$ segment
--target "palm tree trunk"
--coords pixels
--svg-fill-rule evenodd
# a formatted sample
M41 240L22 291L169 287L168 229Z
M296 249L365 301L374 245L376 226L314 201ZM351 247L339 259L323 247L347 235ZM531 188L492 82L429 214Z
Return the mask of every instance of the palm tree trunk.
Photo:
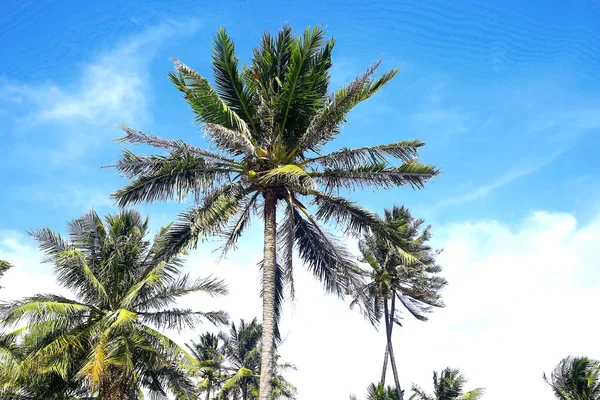
M275 194L272 190L267 190L264 195L265 199L264 208L264 253L262 289L263 305L263 319L262 336L261 367L259 389L259 400L272 400L272 383L274 367L275 299L276 271L276 205L277 199Z
M380 382L383 384L385 384L385 380L387 371L388 359L388 353L389 351L387 343L387 338L386 340L386 344L384 356L384 360L383 365L381 378ZM386 332L386 339L387 337L387 330ZM387 315L386 317L386 321L387 319Z
M393 349L393 346L391 338L392 336L393 318L395 311L395 297L393 294L391 302L391 310L388 310L388 305L386 300L384 303L384 313L386 316L386 320L387 346L388 350L394 378L398 400L403 400L403 395L400 384L397 371Z

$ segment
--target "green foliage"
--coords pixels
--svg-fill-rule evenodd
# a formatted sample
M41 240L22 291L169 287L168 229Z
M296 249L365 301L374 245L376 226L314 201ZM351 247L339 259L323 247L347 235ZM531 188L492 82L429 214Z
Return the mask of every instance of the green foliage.
M543 377L546 382L551 386L556 398L562 400L600 400L600 362L586 357L573 357L569 356L560 361L549 378L544 373Z
M464 394L463 388L466 380L460 373L458 369L445 368L441 373L434 372L433 376L434 392L433 396L427 394L419 387L413 384L413 388L412 389L414 393L410 398L410 400L478 400L483 397L485 390L482 388L478 388L465 393Z
M231 323L229 333L221 332L217 335L210 333L205 333L201 335L198 342L193 342L187 346L196 359L197 371L200 377L199 391L204 398L208 399L231 400L235 399L246 400L253 400L258 398L258 387L260 372L260 351L262 327L255 318L249 324L242 319L238 324ZM282 375L286 370L295 368L290 364L276 363L276 373L273 379L273 399L294 399L296 390Z
M214 36L212 56L214 83L176 59L175 70L168 75L187 103L216 151L201 150L177 140L163 139L124 127L125 136L120 141L132 144L148 144L165 151L163 155L139 156L125 150L121 159L113 166L131 181L113 195L120 206L157 201L182 200L193 195L195 206L180 215L165 237L164 256L176 254L183 249L195 247L198 241L217 234L224 236L223 256L236 245L253 215L276 217L277 201L285 205L285 217L274 234L264 232L270 249L276 240L278 259L265 260L265 274L270 280L262 283L270 297L264 303L276 308L263 310L270 331L264 334L273 337L271 315L278 317L283 293L277 292L273 302L272 289L293 291L292 253L295 246L301 259L330 294L359 296L365 315L373 320L372 302L367 299L368 293L361 290L364 273L341 242L323 228L319 222L336 221L345 232L357 234L384 230L383 224L371 213L349 201L336 197L341 190L392 188L406 186L421 188L438 173L437 167L419 162L418 150L424 143L418 140L401 141L385 145L342 150L324 155L320 150L340 133L350 111L385 86L398 73L397 68L375 77L380 62L376 63L346 86L330 94L329 86L334 40L328 40L322 27L308 28L297 37L289 26L284 26L276 35L264 34L249 63L240 68L233 41L223 28ZM279 264L278 283L273 282L275 264ZM265 354L264 365L270 364L270 355ZM272 380L264 375L263 384Z
M194 398L194 388L186 373L194 366L193 357L158 330L191 327L204 320L217 324L226 323L227 315L223 312L204 312L171 307L181 296L201 291L213 295L225 294L227 290L223 282L212 277L194 280L178 271L182 260L176 255L163 256L162 248L167 230L163 229L152 243L146 239L148 223L134 210L106 216L105 222L93 211L70 223L68 240L48 229L41 229L32 233L46 255L45 261L52 263L59 283L74 293L76 300L53 294L39 294L16 301L1 303L2 322L5 327L22 326L5 336L12 353L2 358L3 367L9 367L16 373L2 376L2 390L25 395L34 389L52 382L52 387L61 388L62 396L73 386L101 399L139 399L144 389L156 396L163 396L169 392L181 399Z

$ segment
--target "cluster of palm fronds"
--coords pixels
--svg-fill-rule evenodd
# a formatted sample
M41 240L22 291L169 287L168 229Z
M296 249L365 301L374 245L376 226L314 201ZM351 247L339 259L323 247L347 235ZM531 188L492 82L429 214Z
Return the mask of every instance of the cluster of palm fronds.
M242 319L239 324L231 323L229 334L223 331L218 334L208 333L202 334L197 342L193 342L187 346L197 360L202 379L199 385L199 390L205 399L242 400L258 399L260 368L260 348L262 327L255 319L248 323ZM281 375L286 371L295 367L291 364L277 362L280 356L276 355L276 364L273 382L273 398L278 399L293 399L296 392L295 388Z
M434 394L430 395L425 392L417 385L413 385L412 389L413 393L409 399L412 400L480 400L484 393L484 389L478 388L465 393L463 387L466 380L457 369L446 368L441 373L433 372L433 380ZM381 381L379 384L371 384L367 389L367 393L366 400L396 400L399 396L402 397L404 393L391 386L387 386ZM359 400L355 395L351 395L349 400Z

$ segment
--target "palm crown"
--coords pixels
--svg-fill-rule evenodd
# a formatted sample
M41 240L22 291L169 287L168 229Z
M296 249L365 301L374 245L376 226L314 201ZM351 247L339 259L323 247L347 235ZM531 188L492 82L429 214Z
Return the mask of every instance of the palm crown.
M404 141L379 146L341 150L321 155L322 147L337 136L351 109L374 94L395 76L397 68L374 79L378 62L348 85L330 94L328 89L334 40L326 40L322 28L307 29L301 37L294 36L290 27L284 26L275 37L265 33L249 64L240 70L232 41L223 28L215 35L212 58L214 87L195 71L179 61L175 61L176 71L169 74L170 78L190 106L216 151L209 151L191 146L181 141L164 139L125 127L122 142L144 144L167 150L167 155L140 156L126 150L114 167L132 181L114 194L120 205L161 200L182 199L194 194L197 205L183 214L170 230L165 251L172 254L204 237L219 234L224 235L223 254L233 248L253 215L261 210L265 225L265 256L263 268L263 334L270 338L263 340L264 357L273 352L274 326L271 316L276 310L276 281L290 283L292 275L292 247L296 246L300 256L312 273L323 282L326 290L341 296L359 286L361 279L360 272L348 251L316 222L341 224L346 232L358 234L380 227L379 220L371 213L338 195L339 191L366 188L390 188L407 185L419 188L438 173L436 167L419 163L416 152L424 143L418 140ZM285 204L285 215L276 229L276 210L278 201ZM269 385L272 361L265 361L263 383ZM317 207L314 216L309 210L310 205ZM270 393L269 389L261 385L261 391Z
M413 385L414 394L410 398L410 400L477 400L483 397L485 390L482 388L478 388L465 393L463 390L466 380L460 373L458 369L445 368L441 373L433 372L434 396L431 396L425 393L422 389L415 385Z
M549 378L544 374L544 379L552 388L556 398L562 400L600 400L600 362L584 357L567 357L560 362L556 367Z
M222 312L204 312L169 307L185 294L203 292L213 295L226 294L226 285L213 277L195 280L179 273L180 257L156 258L167 231L163 229L156 237L153 244L146 240L148 220L143 220L137 212L125 211L106 217L106 225L93 210L69 225L69 241L48 229L41 229L32 233L54 268L59 283L76 294L75 300L58 295L42 294L2 304L3 324L11 325L27 322L26 326L9 333L7 339L18 339L28 356L21 364L22 372L55 373L69 381L79 381L100 399L139 399L143 387L156 395L165 395L168 390L182 398L193 398L193 386L185 374L186 369L193 367L193 358L175 343L155 328L180 328L194 325L205 319L215 323L225 323L227 316Z

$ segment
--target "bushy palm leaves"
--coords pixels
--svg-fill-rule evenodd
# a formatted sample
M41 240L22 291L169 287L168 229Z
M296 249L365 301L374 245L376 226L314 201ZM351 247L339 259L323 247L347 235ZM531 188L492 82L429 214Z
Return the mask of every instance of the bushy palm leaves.
M403 397L396 368L391 337L394 324L401 325L399 310L396 306L396 299L412 315L420 320L428 320L426 315L434 307L442 307L443 303L439 292L446 284L446 280L436 275L441 271L441 267L435 263L438 252L433 250L428 243L431 237L430 226L423 228L424 220L414 219L407 208L395 206L391 209L385 209L384 219L389 231L365 233L359 243L359 247L365 261L371 266L371 279L362 289L368 293L363 297L372 302L372 307L375 312L376 321L383 317L385 322L386 336L386 349L381 382L384 383L389 354L394 375L398 400Z
M378 384L372 383L367 387L367 395L366 400L397 400L397 392L395 388L391 386L387 386L382 382L376 383ZM358 400L358 397L354 395L350 395L350 400Z
M465 393L464 394L463 388L466 380L460 373L458 369L445 368L441 373L433 372L434 395L429 395L418 386L414 385L412 389L414 393L410 398L410 400L477 400L483 397L485 390L482 388L478 388Z
M258 399L260 370L260 355L262 327L255 318L248 323L242 319L238 324L232 323L229 332L221 332L217 335L207 333L200 336L200 341L189 346L197 360L200 367L202 379L200 386L201 392L206 392L206 399L233 400L253 400ZM295 388L281 375L287 370L294 367L290 364L277 363L278 355L276 355L276 365L273 383L273 399L295 399ZM210 392L219 394L211 398Z
M140 156L126 150L115 166L131 182L114 194L120 205L175 199L182 200L193 194L197 205L183 213L169 231L164 251L172 255L182 248L195 245L199 238L217 234L224 235L223 253L233 248L255 213L262 215L265 227L265 241L263 271L263 341L261 399L270 399L273 366L277 269L278 261L283 272L280 276L288 282L292 275L292 249L294 245L310 271L323 282L326 290L341 296L356 289L360 282L360 272L348 251L316 221L340 223L347 232L360 234L378 228L377 218L362 207L339 197L339 191L368 188L421 187L438 172L436 167L418 162L417 151L424 143L417 140L402 141L380 146L341 150L321 155L322 148L339 134L349 112L357 105L372 96L395 76L397 68L374 78L379 63L374 64L352 82L333 93L328 93L329 73L334 40L327 40L321 27L310 28L297 38L286 25L275 36L265 33L249 64L240 70L233 43L223 28L215 35L212 58L214 81L213 85L191 68L178 61L170 78L191 108L216 151L209 151L191 146L181 141L164 139L125 127L124 143L147 144L166 151L165 155ZM278 202L285 205L284 217L277 228L276 210ZM313 215L309 210L309 205L317 207Z
M107 216L105 222L93 211L71 222L69 226L69 240L48 229L41 229L32 233L46 255L46 261L52 263L59 283L75 293L75 299L53 294L41 294L2 304L2 321L5 326L21 326L7 336L18 340L25 356L17 369L28 377L33 373L54 373L69 382L77 382L100 399L140 399L143 389L159 397L169 392L181 398L193 398L193 386L184 373L193 366L193 357L157 329L191 327L203 320L219 323L226 323L226 314L222 312L203 312L171 307L181 296L191 293L200 292L216 295L227 293L224 282L212 277L194 280L178 271L181 259L176 256L158 256L166 238L164 229L155 237L154 244L146 240L148 220L143 220L137 212L125 211Z
M562 400L600 400L600 362L584 357L566 357L557 365L549 378L544 374L544 379L552 388L556 398Z

